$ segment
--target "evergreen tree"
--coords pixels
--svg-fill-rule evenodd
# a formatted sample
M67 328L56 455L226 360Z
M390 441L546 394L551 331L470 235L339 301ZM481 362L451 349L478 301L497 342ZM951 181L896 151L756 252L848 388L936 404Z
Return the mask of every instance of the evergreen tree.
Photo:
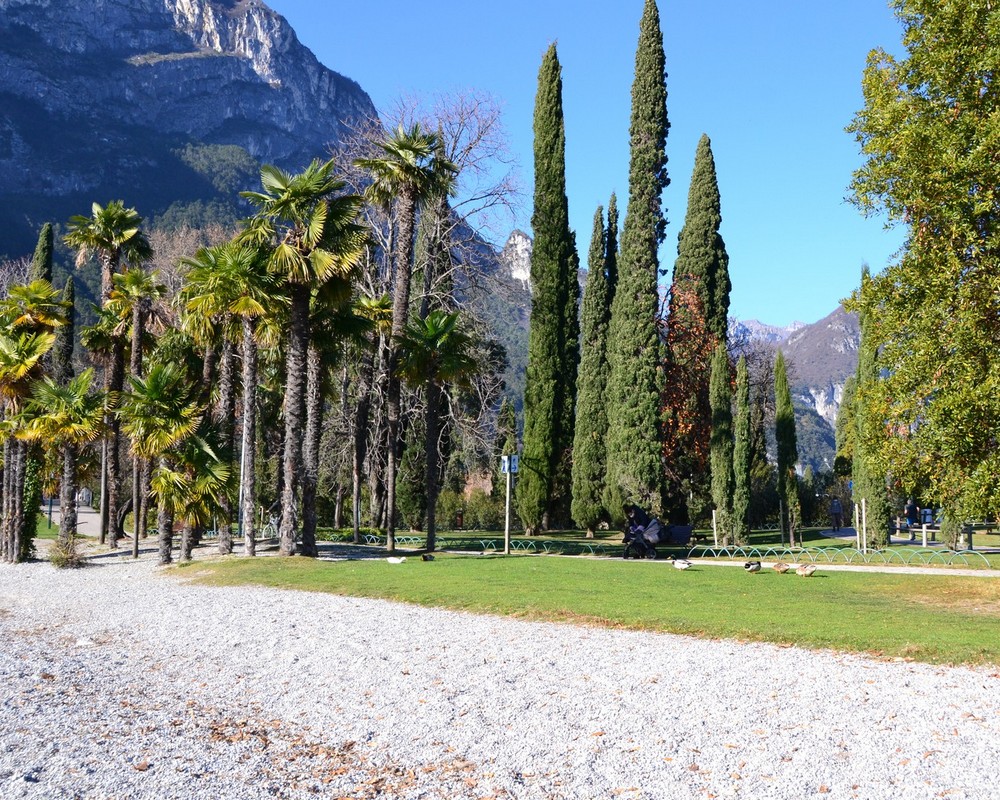
M42 227L33 257L30 272L29 281L42 280L52 283L53 249L53 228L51 223L45 223Z
M710 393L712 420L710 448L711 456L712 496L716 512L717 528L725 544L730 544L734 541L733 530L734 452L732 402L729 358L724 342L718 342L712 361Z
M835 424L835 444L836 452L834 466L834 472L839 476L851 475L853 470L854 444L856 433L856 423L854 414L855 390L857 378L855 374L847 378L844 385L839 409Z
M609 201L607 227L605 238L605 245L604 268L607 286L608 323L610 326L610 315L618 280L618 230L619 216L618 212L616 194L612 193Z
M606 354L608 325L610 314L608 283L605 271L608 238L603 221L603 207L597 207L588 259L588 276L583 300L581 358L578 380L578 404L574 440L572 517L592 538L596 524L607 516L603 503L606 471L605 439L607 432L607 415L605 400L608 371Z
M853 464L853 496L857 504L864 502L868 547L882 548L889 544L890 510L884 470L879 461L879 449L884 429L883 416L874 413L869 405L871 395L876 391L879 378L879 367L877 361L877 344L874 340L869 310L862 304L860 311L860 323L861 339L856 377L853 410L855 425ZM871 279L866 266L862 276L860 293L863 301L865 293L871 289Z
M55 331L56 337L52 352L52 367L53 379L58 386L66 386L74 376L73 355L76 324L75 297L75 288L72 276L68 276L62 292L62 302L65 309L66 323Z
M554 43L545 54L540 68L534 118L535 187L532 226L535 235L531 263L532 309L524 406L524 442L521 474L516 497L518 514L529 531L546 528L555 520L561 509L567 510L570 496L568 458L573 433L571 403L575 395L576 356L570 354L577 346L576 291L567 288L570 275L575 288L577 261L573 239L568 226L568 204L565 188L565 135L562 105L561 69Z
M783 505L783 513L789 536L789 546L794 546L799 517L797 481L795 466L798 459L794 412L783 353L779 349L774 368L775 390L775 429L777 453L777 472L778 492Z
M749 520L751 492L751 420L749 374L746 359L741 356L737 364L736 375L736 411L734 429L733 462L734 482L732 512L732 527L735 543L739 545L747 544L749 540Z
M664 237L666 222L661 209L661 194L668 184L666 146L668 129L665 60L657 6L654 0L646 0L640 27L633 86L630 137L629 198L622 235L609 331L608 361L610 369L607 394L608 422L607 450L608 456L606 508L619 520L623 502L637 503L659 513L662 506L662 467L660 417L660 401L663 382L660 366L658 263L657 250Z
M676 476L667 486L673 515L685 515L680 503L685 502L687 515L696 518L710 491L714 497L708 464L702 456L710 449L706 438L711 436L713 411L709 397L713 354L716 342L725 342L727 337L729 298L731 284L728 272L728 256L719 231L721 223L721 205L714 161L709 138L703 134L697 148L689 191L685 222L678 238L678 252L670 295L668 321L669 327L666 383L672 389L665 398L666 457Z

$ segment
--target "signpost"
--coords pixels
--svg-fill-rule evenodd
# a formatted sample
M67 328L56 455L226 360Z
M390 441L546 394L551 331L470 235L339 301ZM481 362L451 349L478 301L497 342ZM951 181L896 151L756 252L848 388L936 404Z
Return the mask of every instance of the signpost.
M513 474L517 473L519 469L519 459L518 455L503 455L501 458L501 472L506 475L506 500L505 523L504 548L504 555L510 555L510 506L511 500L512 478Z

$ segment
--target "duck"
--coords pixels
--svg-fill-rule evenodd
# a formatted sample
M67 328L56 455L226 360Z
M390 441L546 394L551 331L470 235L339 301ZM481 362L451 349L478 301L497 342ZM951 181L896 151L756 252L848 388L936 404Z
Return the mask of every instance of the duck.
M803 577L811 577L816 571L818 567L814 564L803 564L798 566L796 570L797 574Z
M433 561L434 559L434 555L427 553L421 555L421 557L423 561Z
M744 570L749 574L753 574L761 571L762 566L760 561L748 561L743 566Z
M784 562L778 562L772 565L772 569L776 572L780 574L784 574L790 569L790 565Z
M692 562L686 559L677 559L671 556L669 559L672 563L674 568L680 570L684 570L688 569L693 566Z
M406 562L406 557L395 557L391 556L386 558L386 561L391 564L401 564Z

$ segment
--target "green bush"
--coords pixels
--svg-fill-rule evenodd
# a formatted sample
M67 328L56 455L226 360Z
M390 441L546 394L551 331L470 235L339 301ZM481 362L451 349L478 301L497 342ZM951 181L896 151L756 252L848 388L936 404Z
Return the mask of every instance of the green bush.
M503 501L498 497L492 497L482 489L473 489L466 502L465 521L465 528L481 530L499 530L503 528L505 507Z
M464 496L459 492L451 488L440 491L436 508L436 524L439 529L454 529L458 527L457 522L458 513L464 510ZM468 526L467 520L464 526Z

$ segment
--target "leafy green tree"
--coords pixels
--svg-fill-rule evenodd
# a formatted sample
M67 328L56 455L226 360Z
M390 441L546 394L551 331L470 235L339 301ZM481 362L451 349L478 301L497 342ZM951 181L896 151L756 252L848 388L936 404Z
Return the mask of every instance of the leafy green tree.
M388 437L386 481L387 485L387 550L395 550L395 531L397 456L401 419L400 383L398 376L399 356L399 340L407 326L414 255L414 236L417 211L428 200L450 193L454 186L457 167L441 153L436 135L423 132L417 124L407 130L401 125L393 135L379 144L382 154L377 158L358 159L355 164L370 173L372 182L365 192L370 200L395 212L395 279L391 333L389 349L387 399Z
M835 456L834 471L836 475L843 476L850 475L852 471L856 425L854 413L856 382L856 375L851 375L846 379L835 424Z
M301 173L293 176L269 164L261 169L262 192L241 193L259 210L245 231L245 241L259 247L270 246L268 268L283 280L289 297L289 317L285 360L284 437L282 472L281 520L279 529L280 553L287 556L295 553L298 516L298 505L306 415L307 357L310 338L310 302L314 289L331 280L349 280L363 253L367 238L366 230L355 222L362 200L357 195L339 194L344 187L344 182L335 178L333 161L315 161ZM315 542L302 541L302 555L316 556Z
M497 428L494 442L492 492L494 497L498 496L505 497L506 474L501 473L502 457L516 454L518 445L517 434L517 422L515 406L508 397L504 397L497 415Z
M518 514L530 532L565 523L571 494L567 464L573 436L573 405L576 394L576 356L568 355L578 347L576 258L574 239L570 233L565 178L565 131L562 102L561 69L555 44L551 44L540 65L534 115L534 153L535 175L533 221L534 240L531 259L532 306L525 393L522 465L516 496ZM570 291L566 282L571 276L574 289Z
M796 534L800 518L798 504L798 483L796 473L796 463L798 459L794 412L783 353L779 350L776 359L774 369L775 401L775 430L777 454L777 484L779 497L783 505L783 523L788 532L789 546L794 547Z
M750 528L749 524L751 497L751 415L749 373L746 360L742 355L737 363L736 376L736 411L734 423L733 462L734 479L732 509L732 519L734 540L737 545L748 544Z
M868 306L862 305L859 319L861 335L853 405L854 430L853 477L853 495L857 503L864 503L864 520L867 533L867 542L870 547L881 548L889 544L890 511L887 486L887 466L882 448L886 438L885 407L880 400L882 384L877 352L878 342L873 334L874 326ZM859 293L862 299L872 288L872 280L866 268L863 272Z
M604 227L603 208L597 207L588 261L588 276L583 299L581 361L578 376L578 404L573 447L573 493L572 516L575 521L586 529L588 538L592 538L597 524L609 516L603 504L607 466L605 439L607 432L607 413L605 398L608 376L607 353L607 335L610 316L610 295L606 267L608 235Z
M710 397L712 417L710 452L712 483L712 496L717 515L717 526L725 543L730 545L734 540L733 504L734 482L734 433L729 359L724 341L716 345L712 363L710 389Z
M400 371L407 381L415 386L422 386L425 394L425 459L427 540L427 551L433 551L436 546L436 508L440 468L438 460L438 446L440 411L443 387L452 382L466 382L477 367L472 355L472 341L459 325L459 312L448 314L440 310L434 310L423 320L414 320L400 339L401 352Z
M608 463L606 508L619 519L623 502L634 502L658 512L662 505L662 439L660 427L660 406L663 383L658 329L659 297L657 282L659 267L657 251L665 236L666 221L661 210L661 195L668 182L665 146L668 131L665 59L658 10L654 0L646 0L641 22L633 82L630 139L629 197L617 263L618 275L612 306L608 343L609 378L607 396L608 420L607 450Z
M995 279L1000 251L1000 164L994 156L1000 129L1000 98L995 88L1000 10L995 4L969 0L935 4L921 0L896 0L891 4L902 27L903 53L897 56L879 48L871 52L863 78L864 106L849 129L856 135L866 162L853 176L853 200L864 214L885 215L891 225L904 226L908 235L902 255L855 297L851 308L868 310L868 330L880 377L874 385L863 386L859 374L857 411L885 422L877 436L855 443L880 471L891 465L892 478L902 486L926 485L930 496L939 499L949 521L1000 513L1000 450L996 445L996 421L1000 416L1000 327L997 323Z

